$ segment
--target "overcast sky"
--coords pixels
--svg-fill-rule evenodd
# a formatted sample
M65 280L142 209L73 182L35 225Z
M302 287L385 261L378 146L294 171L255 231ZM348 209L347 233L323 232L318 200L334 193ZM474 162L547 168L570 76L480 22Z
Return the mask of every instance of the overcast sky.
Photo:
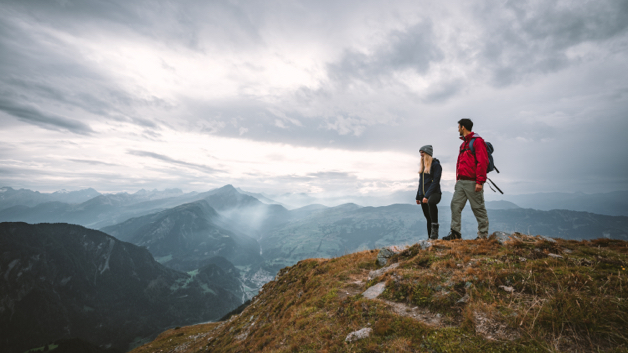
M628 189L628 146L624 132L628 129L628 1L465 1L255 1L1 0L0 5L0 185L46 191L92 187L102 192L173 188L202 191L230 183L249 191L333 194L375 194L416 188L420 146L431 143L444 168L443 190L453 191L458 145L457 120L470 117L475 123L474 130L495 146L495 163L502 173L489 176L508 194L560 191L605 192Z

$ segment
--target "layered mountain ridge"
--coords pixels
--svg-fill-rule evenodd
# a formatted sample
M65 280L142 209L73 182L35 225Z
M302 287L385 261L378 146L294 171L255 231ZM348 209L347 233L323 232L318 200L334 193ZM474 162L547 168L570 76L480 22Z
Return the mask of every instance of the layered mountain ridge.
M0 223L0 336L4 352L19 352L61 338L77 337L99 345L127 350L134 341L148 338L168 327L217 319L241 303L241 288L237 278L219 266L211 263L190 274L169 269L156 262L147 250L119 240L101 232L74 225L62 224L50 224Z
M232 232L217 225L216 221L225 223L205 199L186 204L154 214L130 219L120 224L103 228L104 232L117 238L146 248L162 263L170 267L184 271L190 271L203 266L203 261L215 256L222 256L235 265L245 265L261 261L259 245L257 241L245 235Z

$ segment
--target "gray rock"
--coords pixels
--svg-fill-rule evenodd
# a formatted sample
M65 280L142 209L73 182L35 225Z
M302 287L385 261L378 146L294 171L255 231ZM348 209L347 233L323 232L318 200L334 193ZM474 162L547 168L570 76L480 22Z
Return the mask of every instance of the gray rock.
M366 298L370 299L374 299L378 297L381 293L382 294L385 289L385 282L381 282L367 289L362 295Z
M393 269L397 268L399 265L398 263L394 263L389 266L382 268L378 270L370 271L368 276L369 280L371 280L380 276L386 272Z
M428 248L432 246L432 243L430 241L426 240L420 240L417 244L420 248L422 250L428 249Z
M380 266L385 266L389 258L394 255L394 252L387 248L384 248L380 250L377 257L377 261Z
M513 237L513 235L505 232L499 231L495 232L492 234L494 235L496 240L502 245Z
M551 242L556 243L556 240L552 238L546 236L540 235L539 236L540 238L547 241Z
M356 331L352 332L346 337L345 342L352 342L369 337L373 330L372 328L363 328L363 329Z
M380 266L385 266L389 258L393 256L395 254L399 253L407 248L408 247L398 246L393 246L395 245L384 248L381 249L378 254L377 261Z

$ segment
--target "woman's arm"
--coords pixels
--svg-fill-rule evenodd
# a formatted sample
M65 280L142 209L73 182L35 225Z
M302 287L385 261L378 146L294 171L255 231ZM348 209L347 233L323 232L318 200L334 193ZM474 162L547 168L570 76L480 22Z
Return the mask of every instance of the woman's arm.
M426 192L425 198L429 199L430 196L436 191L438 186L439 186L442 173L442 168L440 164L440 163L436 164L432 164L433 170L432 169L433 178L432 182L429 188Z
M417 191L416 198L417 204L419 204L423 197L422 198L421 191L421 185L422 179L421 181L422 175L420 174L418 190Z

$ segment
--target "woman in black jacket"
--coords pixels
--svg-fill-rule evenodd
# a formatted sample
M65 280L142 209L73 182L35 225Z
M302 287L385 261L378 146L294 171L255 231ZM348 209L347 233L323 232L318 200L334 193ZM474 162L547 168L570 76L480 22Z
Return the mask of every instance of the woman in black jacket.
M433 153L433 149L431 145L422 146L419 151L421 155L420 175L419 186L416 198L416 203L421 205L425 217L427 221L427 226L428 234L430 239L438 239L438 231L439 229L437 204L440 202L442 193L441 194L440 181L442 173L442 168L438 159L432 158Z

